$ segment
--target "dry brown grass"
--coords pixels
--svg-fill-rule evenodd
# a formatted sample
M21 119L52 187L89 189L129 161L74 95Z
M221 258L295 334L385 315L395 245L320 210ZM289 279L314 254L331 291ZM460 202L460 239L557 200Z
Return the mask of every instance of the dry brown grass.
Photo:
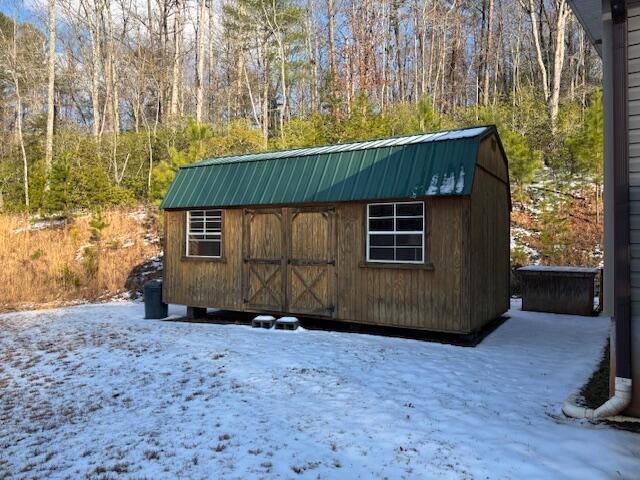
M124 284L132 269L160 252L160 244L152 239L158 239L157 222L140 218L139 212L113 210L103 212L103 218L109 225L102 230L101 241L97 244L91 241L90 221L92 216L88 214L69 219L62 224L40 230L30 229L30 218L23 215L0 215L0 311L27 308L35 305L58 304L76 300L94 300L125 291ZM89 258L91 253L85 251L87 246L95 253L93 259Z

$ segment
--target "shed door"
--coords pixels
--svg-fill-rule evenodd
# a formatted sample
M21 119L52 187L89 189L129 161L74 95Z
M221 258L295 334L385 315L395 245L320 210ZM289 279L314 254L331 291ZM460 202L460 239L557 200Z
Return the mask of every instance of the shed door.
M259 209L255 210L245 210L244 215L244 307L274 311L283 311L285 304L285 263L284 218L282 209Z
M336 272L335 251L336 245L334 233L335 229L335 210L331 208L302 208L289 210L289 250L287 270L287 282L288 312L324 316L333 316L335 311L335 276Z

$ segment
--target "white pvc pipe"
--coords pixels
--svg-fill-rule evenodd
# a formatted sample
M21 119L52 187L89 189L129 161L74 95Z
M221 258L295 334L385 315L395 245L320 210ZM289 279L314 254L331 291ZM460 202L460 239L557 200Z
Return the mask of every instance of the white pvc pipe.
M615 391L613 396L606 402L596 409L592 409L578 406L571 399L566 401L563 406L562 411L566 416L581 419L612 419L620 414L629 404L631 400L632 384L632 380L627 378L615 377Z

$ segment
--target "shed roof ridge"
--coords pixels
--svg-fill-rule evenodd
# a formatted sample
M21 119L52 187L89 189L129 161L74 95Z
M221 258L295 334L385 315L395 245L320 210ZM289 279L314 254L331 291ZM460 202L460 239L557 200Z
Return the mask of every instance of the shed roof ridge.
M229 164L234 164L300 157L329 153L339 153L357 150L369 150L381 148L399 147L420 144L436 142L455 141L464 138L475 138L497 129L495 124L482 125L434 131L377 138L340 143L319 145L289 149L273 150L241 154L232 154L208 158L189 165L181 166L180 169L186 169ZM359 144L374 143L399 139L408 139L414 137L434 136L440 134L438 138L429 138L411 143L404 143L397 145L373 145L363 148L356 148ZM469 130L481 130L477 134L460 138L440 138L450 133L459 132ZM331 147L343 147L333 152L315 152L313 151ZM265 155L265 158L251 158ZM268 156L280 154L276 157ZM302 155L295 155L302 152ZM222 160L230 159L226 162ZM238 160L229 160L234 158Z

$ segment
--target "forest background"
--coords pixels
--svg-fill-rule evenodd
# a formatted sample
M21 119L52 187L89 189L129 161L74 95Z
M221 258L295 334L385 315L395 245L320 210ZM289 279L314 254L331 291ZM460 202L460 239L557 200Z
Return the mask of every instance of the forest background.
M52 216L66 219L60 241L70 236L72 219L92 211L83 241L91 246L110 229L101 212L130 212L144 206L148 218L158 219L157 206L178 167L211 156L333 143L483 124L496 124L508 155L514 207L512 214L512 263L599 265L602 260L602 177L603 171L601 61L564 0L0 0L0 223L5 224L3 236L31 230L16 226ZM73 258L48 266L50 278L78 277L77 285L88 285L94 277ZM16 253L14 241L8 241L4 258L20 257L16 269L46 258L47 246L36 249L25 239L24 252Z

